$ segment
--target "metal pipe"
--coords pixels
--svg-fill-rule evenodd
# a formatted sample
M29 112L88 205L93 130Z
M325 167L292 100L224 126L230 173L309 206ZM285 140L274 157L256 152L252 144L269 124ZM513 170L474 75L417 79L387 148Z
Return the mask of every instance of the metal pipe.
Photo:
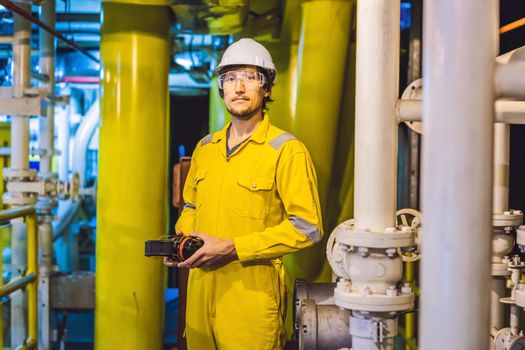
M498 3L494 0L480 2L475 0L428 0L424 7L424 82L423 113L424 117L423 162L423 206L425 229L421 246L426 255L422 261L422 293L420 339L421 348L426 350L443 349L486 349L489 336L489 292L487 287L490 283L492 172L494 101L494 68L495 64L498 14ZM436 338L436 330L447 336Z
M14 15L13 56L13 97L20 98L24 96L24 90L29 87L30 73L30 49L31 23L16 14ZM22 116L12 116L11 127L11 147L12 151L11 158L11 168L18 170L27 169L29 161L29 118ZM30 5L25 4L19 6L30 10Z
M525 98L525 62L513 62L515 63L501 64L497 65L494 79L495 81L497 95L506 98L517 98L521 99Z
M54 102L55 90L55 38L49 33L40 29L39 36L39 42L40 60L39 58L40 73L46 75L50 81L41 85L47 89L47 95L51 97L47 104L45 114L39 118L39 148L44 153L40 157L40 173L45 176L49 176L51 172L51 164L54 151L54 146L55 106ZM47 0L46 4L40 8L40 15L42 22L48 25L50 29L54 30L56 19L55 0Z
M510 324L511 334L516 337L519 333L520 308L516 304L512 304L511 306L510 319Z
M160 349L162 345L164 270L158 262L146 262L136 259L136 252L143 250L144 240L152 239L166 228L167 145L169 46L169 33L171 14L168 6L134 5L104 1L103 5L103 19L101 46L101 56L104 62L102 83L99 170L97 201L97 233L96 248L97 254L96 277L95 341L98 349L132 349L139 350ZM137 274L148 276L148 280L133 278ZM156 215L149 215L151 209Z
M15 207L8 209L0 211L0 223L4 223L11 220L16 219L22 216L25 216L35 214L36 212L35 208L32 206L24 206L20 207Z
M525 101L497 100L495 103L495 112L496 112L494 121L497 123L512 124L525 124ZM398 100L396 108L396 114L398 118L398 122L422 122L423 106L423 100Z
M491 286L490 309L490 325L498 330L502 329L505 325L504 316L504 309L503 305L500 301L501 298L505 297L506 293L506 281L504 277L493 277L491 281Z
M396 206L397 125L395 112L398 95L399 39L400 2L383 0L358 1L357 12L356 92L355 174L355 190L354 201L355 223L357 228L379 229L394 226Z
M58 176L60 181L67 181L69 172L70 146L70 114L71 108L70 104L64 109L58 109L57 118L57 139L58 149L60 150L60 154L58 157Z
M34 274L28 274L30 275L26 275L23 277L19 277L15 279L4 285L0 286L0 297L3 297L8 295L14 292L15 291L23 288L37 279L37 276Z
M88 146L95 131L98 127L100 122L100 103L99 99L96 99L86 113L82 122L77 130L74 141L72 156L72 170L79 174L81 188L85 187L86 173L86 158Z
M494 127L494 158L493 181L493 214L501 214L509 209L509 163L510 141L510 126L506 124L496 123Z
M27 284L28 318L29 325L28 330L28 338L25 338L25 332L24 313L21 317L22 322L14 325L22 325L21 329L11 329L12 333L16 331L18 333L16 337L12 335L11 340L13 345L25 342L26 346L32 347L31 340L37 342L38 336L38 325L37 308L38 310L37 293L38 283L36 282L38 271L37 259L38 253L38 243L37 230L38 222L35 208L31 206L23 206L0 211L0 222L5 222L10 220L19 223L21 217L26 217L27 229L27 270L26 274L18 279L14 279L11 283L0 287L0 294L7 291L11 292L15 290L15 285L21 288ZM12 311L23 310L22 304L18 303Z
M13 97L18 98L23 97L25 89L29 88L30 78L30 51L31 23L15 13L14 18L14 38L12 46L13 54ZM15 170L27 170L29 163L29 118L22 116L12 116L11 125L11 168ZM11 258L11 268L12 278L18 278L27 265L27 235L28 231L20 219L14 219L12 223ZM23 342L26 336L28 328L25 319L26 309L31 301L25 301L23 293L15 293L11 298L11 344L19 344ZM20 8L30 12L31 5L26 4L20 4Z
M62 35L54 30L44 23L35 18L31 14L31 8L27 9L28 4L23 4L15 5L12 1L8 0L0 0L0 5L2 5L7 9L20 16L24 18L38 26L57 38L61 40L71 47L81 52L88 57L97 63L100 63L99 59L94 56L90 53Z

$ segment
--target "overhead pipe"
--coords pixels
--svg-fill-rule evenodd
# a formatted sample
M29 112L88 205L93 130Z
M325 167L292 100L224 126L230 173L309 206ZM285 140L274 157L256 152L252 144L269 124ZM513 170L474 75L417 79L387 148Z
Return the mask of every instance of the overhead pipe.
M100 60L86 50L79 46L74 42L68 39L61 34L56 31L45 23L33 17L31 13L31 9L26 10L26 5L24 4L16 5L13 1L7 0L0 0L0 5L4 6L7 9L33 23L47 32L64 42L71 47L78 51L79 51L97 63L100 63Z
M495 90L494 83L498 13L498 2L494 0L480 2L475 0L428 0L424 7L424 52L423 133L423 207L425 230L422 239L422 248L425 253L421 266L422 290L420 329L420 347L425 350L458 349L486 349L489 336L489 301L491 238L493 143ZM436 330L447 336L436 337Z
M494 105L495 113L494 123L511 124L525 124L525 101L501 100L496 100ZM399 122L422 122L423 107L423 100L399 100L396 109L396 114Z

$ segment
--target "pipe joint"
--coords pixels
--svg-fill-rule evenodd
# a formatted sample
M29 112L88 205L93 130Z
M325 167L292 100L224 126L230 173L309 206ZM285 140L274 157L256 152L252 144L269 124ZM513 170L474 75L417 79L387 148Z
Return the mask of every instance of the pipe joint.
M494 338L494 350L505 350L520 349L525 347L525 337L523 336L523 332L519 332L519 334L513 335L511 329L512 328L503 328L497 332Z
M59 199L67 199L71 198L74 202L79 195L79 179L78 174L75 174L70 182L62 181L52 177L47 179L40 178L38 179L29 179L9 181L6 186L8 193L4 194L4 199L10 200L10 198L31 198L32 204L35 203L36 196L51 197L55 197ZM10 205L15 203L9 202Z
M356 345L361 342L370 342L381 346L378 348L389 348L385 345L393 342L393 338L398 334L398 329L397 318L391 318L381 317L381 315L373 316L367 313L358 312L354 312L350 318L350 333L352 337L352 348L362 348ZM366 347L367 350L370 347Z

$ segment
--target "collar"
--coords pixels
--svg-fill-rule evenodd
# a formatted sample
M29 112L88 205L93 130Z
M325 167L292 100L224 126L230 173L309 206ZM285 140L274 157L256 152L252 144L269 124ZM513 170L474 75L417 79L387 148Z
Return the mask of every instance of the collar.
M269 118L265 113L261 122L254 131L250 137L247 141L253 141L257 143L265 143L267 134L270 125ZM213 134L212 143L217 143L222 140L226 138L227 131L231 124L230 121L224 128L218 131Z

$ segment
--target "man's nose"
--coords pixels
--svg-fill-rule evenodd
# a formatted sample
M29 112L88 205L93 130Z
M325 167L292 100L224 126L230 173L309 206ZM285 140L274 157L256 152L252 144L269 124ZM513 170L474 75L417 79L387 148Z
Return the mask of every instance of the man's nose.
M243 80L238 78L235 82L235 92L244 92L245 90L244 82Z

